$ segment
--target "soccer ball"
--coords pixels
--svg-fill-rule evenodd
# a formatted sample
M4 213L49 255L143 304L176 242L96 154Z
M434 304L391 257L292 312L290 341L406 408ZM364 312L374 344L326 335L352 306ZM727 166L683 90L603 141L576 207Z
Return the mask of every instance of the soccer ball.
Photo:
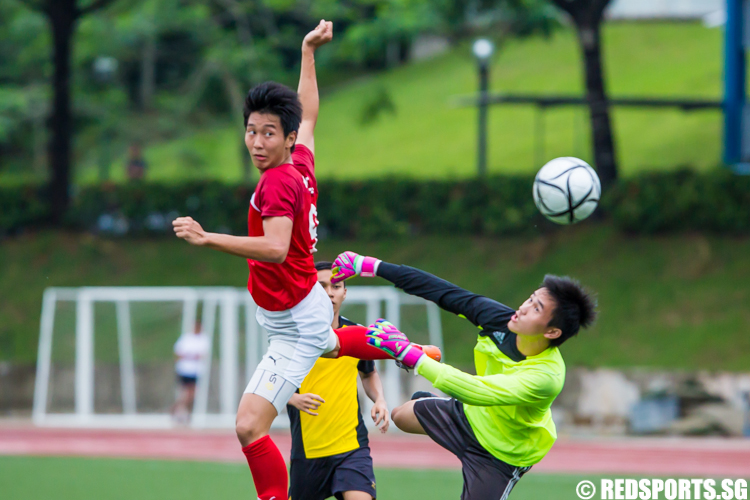
M535 204L542 214L550 220L559 224L572 224L587 218L597 207L601 193L601 185L598 176L592 167L582 160L572 157L562 157L551 160L540 169L535 179L533 187L533 196Z

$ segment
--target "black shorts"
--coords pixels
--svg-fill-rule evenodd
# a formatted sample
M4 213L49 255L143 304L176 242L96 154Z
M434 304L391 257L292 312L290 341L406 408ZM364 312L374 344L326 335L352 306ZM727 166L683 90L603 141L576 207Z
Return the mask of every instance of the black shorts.
M197 380L197 376L190 376L178 375L178 379L182 386L192 386L196 385Z
M414 405L414 412L419 422L429 436L437 443L457 456L461 460L464 483L461 500L506 500L517 481L532 467L518 467L507 464L490 454L478 441L465 415L462 403L452 398L435 398L419 398Z
M290 470L290 487L289 496L290 500L322 500L334 496L339 500L343 500L343 493L347 491L364 491L376 499L375 479L372 460L369 447L361 447L353 451L328 457L309 459L292 459Z

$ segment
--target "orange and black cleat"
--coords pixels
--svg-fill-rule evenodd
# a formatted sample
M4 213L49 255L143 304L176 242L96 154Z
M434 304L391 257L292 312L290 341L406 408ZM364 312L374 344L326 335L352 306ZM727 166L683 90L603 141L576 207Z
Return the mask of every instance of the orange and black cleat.
M432 345L423 345L412 343L412 345L416 347L429 357L434 360L440 362L442 358L442 353L440 348L436 346Z

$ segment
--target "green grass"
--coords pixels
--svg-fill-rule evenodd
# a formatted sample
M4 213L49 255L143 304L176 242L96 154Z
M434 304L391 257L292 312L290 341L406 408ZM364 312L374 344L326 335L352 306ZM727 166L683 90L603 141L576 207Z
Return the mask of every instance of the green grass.
M244 464L106 459L35 457L0 457L0 482L3 498L30 500L135 500L184 500L218 498L239 500L255 498L251 475ZM377 469L376 474L379 499L410 499L453 500L460 496L462 479L460 471L411 470ZM560 499L576 499L575 486L582 478L598 482L595 476L572 476L529 473L518 483L513 493L514 500Z
M476 68L468 45L462 45L439 57L359 79L324 93L316 136L317 169L320 177L355 178L395 175L440 178L466 177L475 173L476 110L456 106L456 97L476 92ZM610 23L605 26L603 40L607 88L615 96L679 96L720 99L721 93L722 55L722 30L706 28L697 23ZM630 175L645 169L661 169L687 165L703 170L720 164L721 114L717 111L683 112L671 110L618 109L612 114L622 174ZM508 41L498 49L492 63L491 89L496 91L513 92L582 94L582 70L574 32L566 29L557 32L549 39L538 37ZM206 177L237 181L240 177L241 130L227 126L223 128L211 127L183 138L148 148L149 178L163 180ZM489 124L489 169L493 172L528 172L538 169L534 139L537 113L531 106L496 106L491 109ZM545 132L541 158L576 155L591 161L587 112L582 108L559 108L546 112L543 119ZM391 94L397 115L385 115L371 125L361 125L361 111L383 87ZM79 171L81 180L95 180L94 166ZM122 166L116 169L122 179Z
M678 369L746 370L750 363L749 310L750 297L750 239L696 235L641 237L622 235L608 227L588 224L546 236L505 238L418 237L370 242L323 240L319 245L318 259L333 259L339 252L348 249L425 269L478 293L488 295L514 307L521 303L547 273L573 275L599 293L600 319L594 328L565 344L562 350L568 366L639 366ZM0 360L32 363L36 355L42 291L48 286L205 285L244 286L248 275L244 260L188 245L175 239L112 240L54 232L46 232L3 241L0 252ZM137 360L171 356L171 346L178 332L177 322L163 323L154 312L134 310L134 335L146 340L136 352ZM472 366L472 348L477 330L466 321L443 312L446 360L462 367ZM97 356L116 356L114 321L111 314L97 334ZM72 307L58 317L71 328L56 338L55 350L67 344L70 357L73 349ZM424 313L405 314L401 325L407 332L418 329ZM355 284L386 284L382 281L360 279ZM178 310L165 312L177 320Z

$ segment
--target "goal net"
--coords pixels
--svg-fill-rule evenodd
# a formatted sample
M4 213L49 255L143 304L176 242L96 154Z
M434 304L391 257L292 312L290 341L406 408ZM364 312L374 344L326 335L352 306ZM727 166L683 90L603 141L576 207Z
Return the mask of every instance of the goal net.
M41 426L119 427L164 428L174 426L170 411L177 387L172 346L182 333L194 331L198 320L209 340L209 354L202 359L190 424L197 428L220 427L233 428L237 406L246 385L268 346L266 333L255 320L256 306L246 289L223 287L80 287L82 288L46 288L43 298L33 412L34 423ZM370 324L382 316L409 333L414 341L442 346L442 330L439 309L435 304L388 287L348 287L342 315L363 324ZM392 362L379 362L387 404L392 408L401 403L410 389L410 379ZM274 427L289 427L288 418L283 413L274 423ZM369 408L369 402L362 398L364 409Z

